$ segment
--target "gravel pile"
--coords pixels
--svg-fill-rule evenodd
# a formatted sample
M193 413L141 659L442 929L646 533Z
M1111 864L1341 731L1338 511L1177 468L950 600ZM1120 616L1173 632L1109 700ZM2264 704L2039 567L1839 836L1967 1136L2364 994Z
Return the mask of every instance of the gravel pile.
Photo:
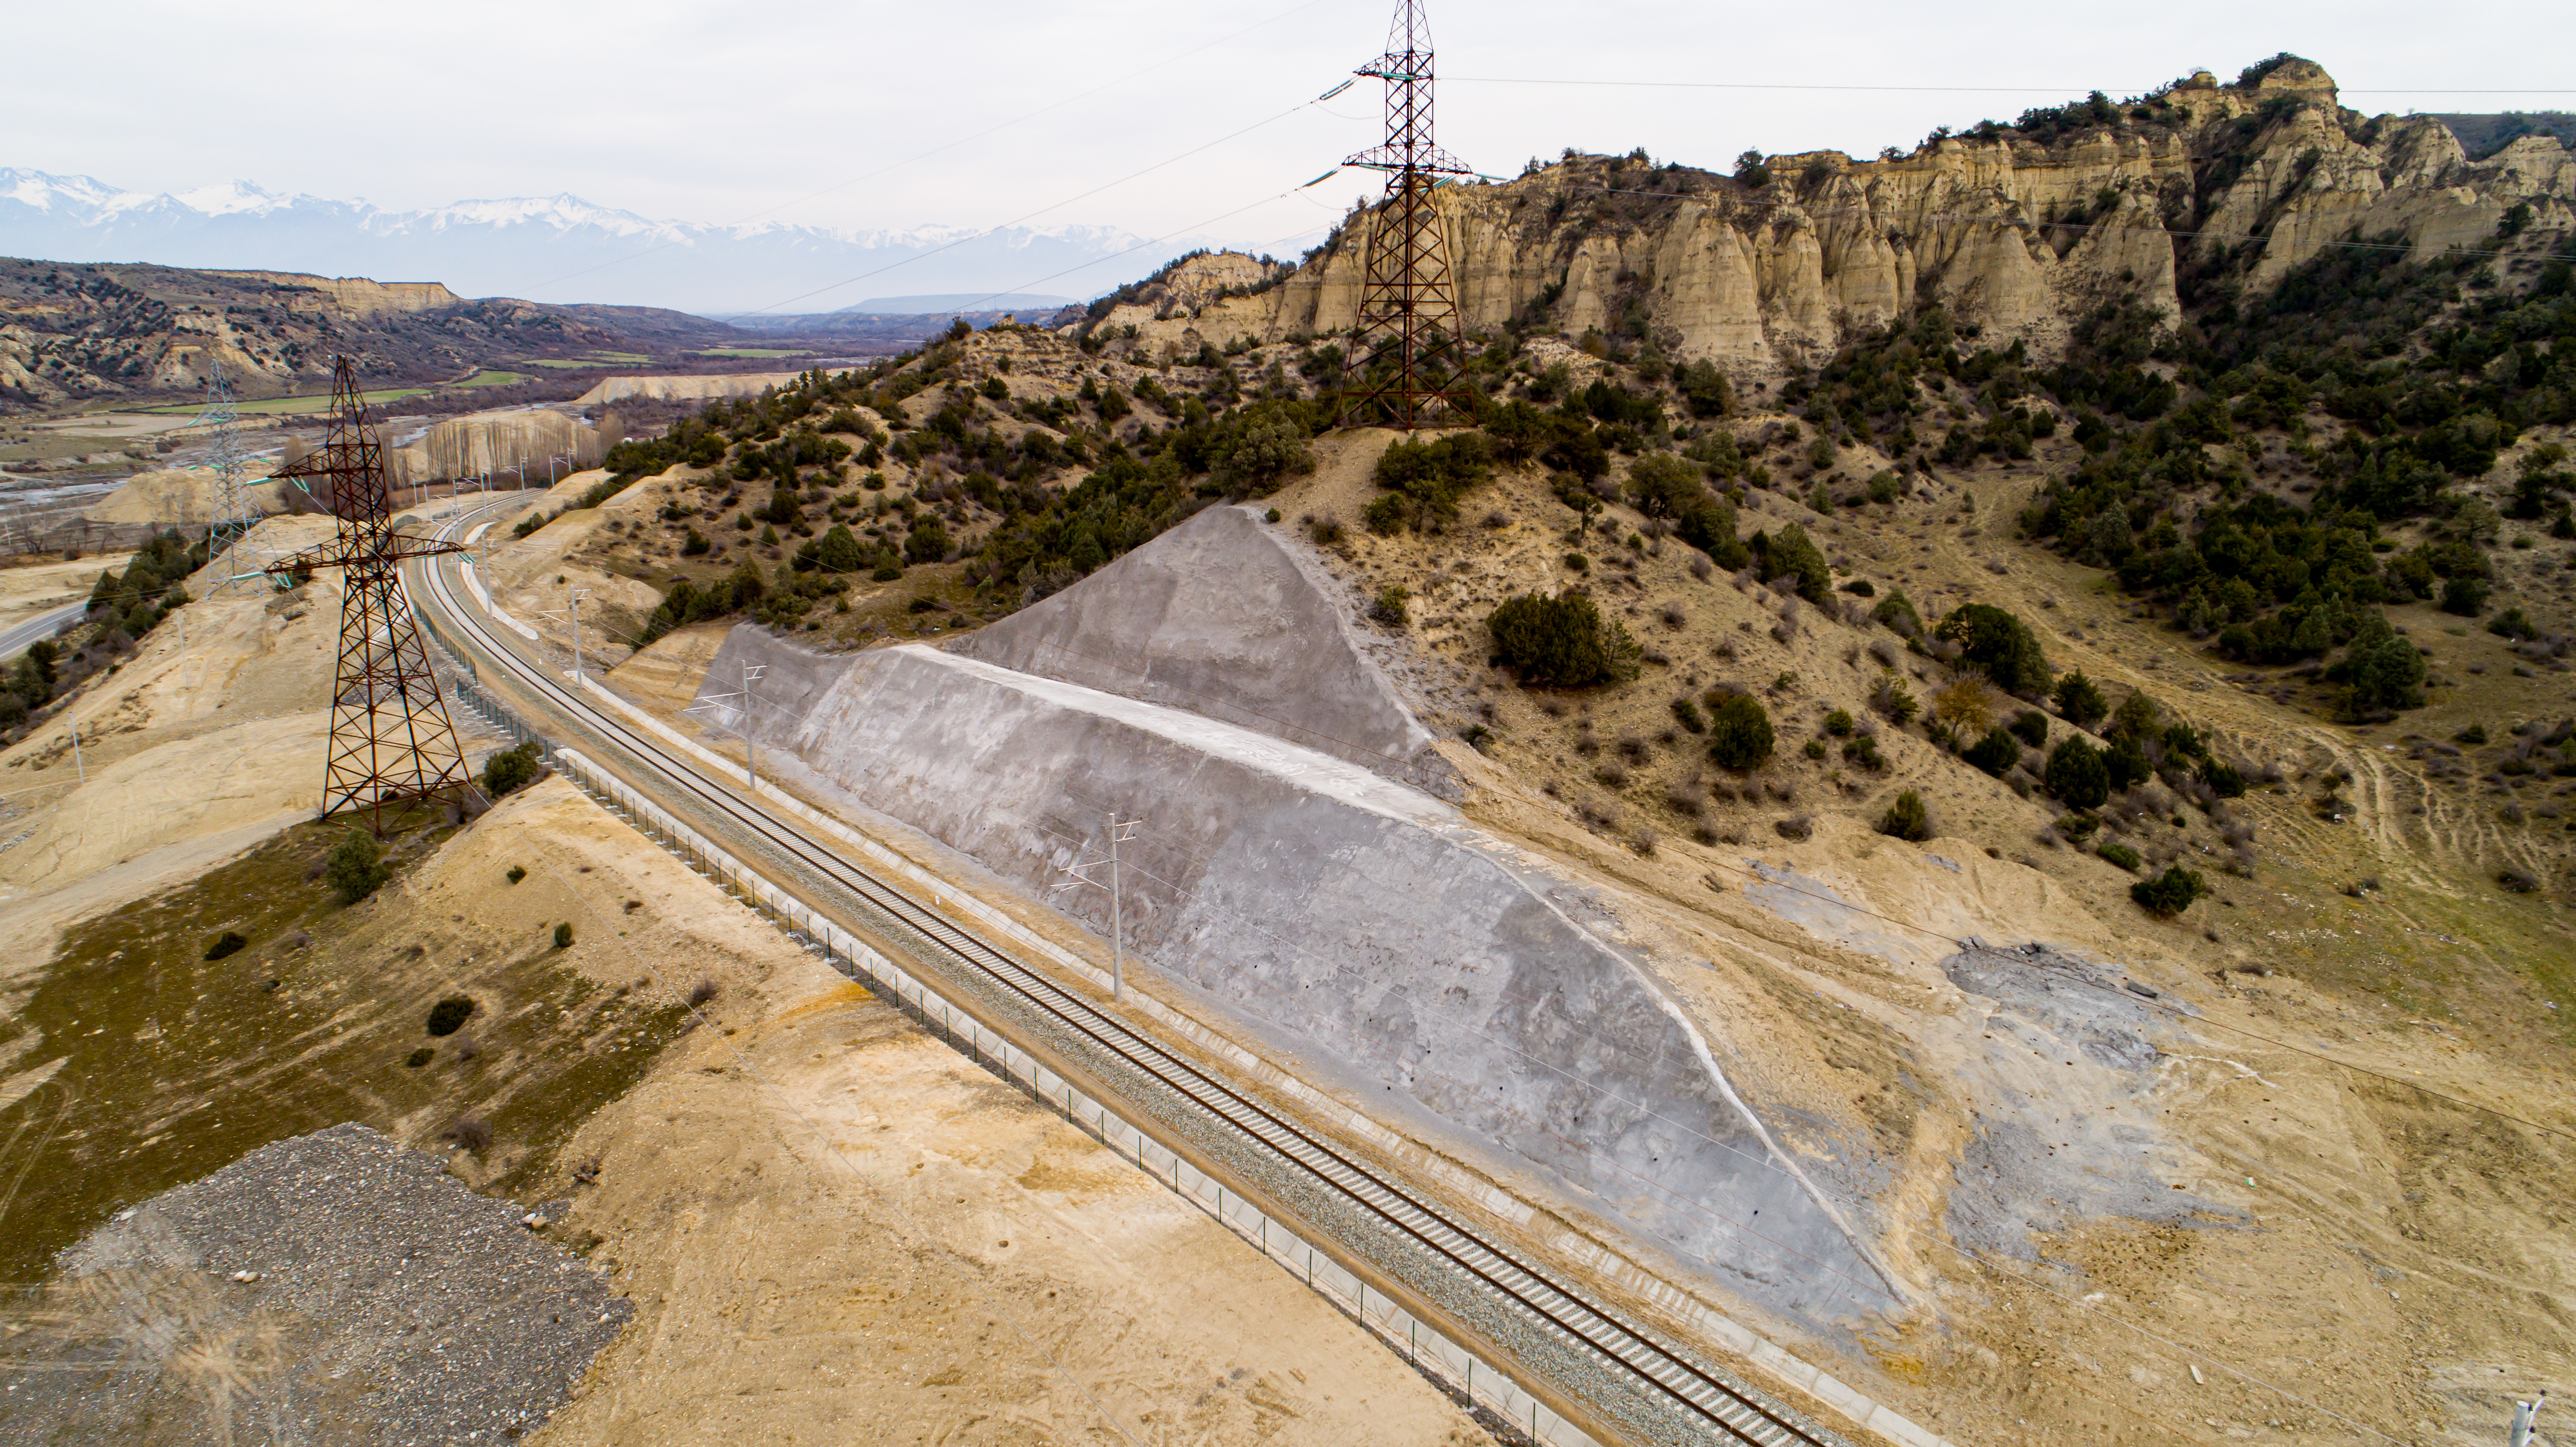
M274 1441L383 1444L387 1447L516 1439L540 1426L633 1313L597 1272L536 1234L548 1213L474 1194L431 1158L357 1124L345 1124L264 1147L221 1171L122 1213L58 1259L61 1274L27 1331L0 1353L0 1443Z

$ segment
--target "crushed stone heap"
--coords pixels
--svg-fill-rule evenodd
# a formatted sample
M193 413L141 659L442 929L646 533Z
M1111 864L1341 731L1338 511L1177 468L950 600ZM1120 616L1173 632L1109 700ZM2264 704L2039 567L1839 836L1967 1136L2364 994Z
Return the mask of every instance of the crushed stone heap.
M634 1311L597 1271L533 1233L521 1205L476 1195L432 1158L353 1122L273 1143L208 1176L125 1211L62 1255L45 1327L14 1340L8 1416L54 1424L57 1439L146 1444L244 1440L390 1444L504 1440L534 1431L557 1408Z

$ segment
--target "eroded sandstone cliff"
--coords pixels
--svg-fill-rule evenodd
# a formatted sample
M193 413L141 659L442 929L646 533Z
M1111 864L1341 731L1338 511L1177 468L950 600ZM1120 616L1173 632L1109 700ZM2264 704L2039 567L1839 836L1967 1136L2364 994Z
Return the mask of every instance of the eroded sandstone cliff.
M1676 359L1712 358L1745 376L1767 375L1818 361L1853 335L1935 300L1995 342L2019 338L2042 357L2062 346L2074 321L2102 302L2129 293L2170 317L2212 280L2266 288L2322 248L2355 238L2402 241L2419 258L2480 243L2520 204L2532 229L2563 229L2576 219L2576 162L2555 138L2527 135L2474 162L2442 122L2427 116L2368 118L2340 106L2333 79L2314 63L2289 58L2222 87L2202 75L2125 107L2098 100L2064 108L2036 126L1985 127L1865 161L1829 151L1770 158L1766 183L1633 159L1574 155L1505 183L1445 187L1439 193L1461 314L1469 329L1495 329L1516 318L1658 346ZM1158 345L1333 334L1355 321L1369 242L1366 218L1357 218L1283 281L1243 256L1200 257L1098 320Z

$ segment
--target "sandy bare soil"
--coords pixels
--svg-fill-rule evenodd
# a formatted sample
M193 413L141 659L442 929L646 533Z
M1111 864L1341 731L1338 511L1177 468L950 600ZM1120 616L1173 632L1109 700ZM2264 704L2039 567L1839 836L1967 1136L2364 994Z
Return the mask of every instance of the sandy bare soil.
M781 961L755 999L720 996L711 1013L723 1026L693 1034L663 1071L582 1129L568 1154L598 1160L597 1185L579 1191L562 1230L590 1240L641 1310L548 1439L602 1443L866 1439L891 1442L1121 1441L1474 1442L1483 1434L1395 1358L1203 1215L818 965Z
M251 594L190 604L186 648L170 623L76 702L87 782L78 782L67 739L31 738L0 765L13 787L37 786L18 847L0 854L0 920L49 945L16 955L0 1001L0 1137L43 1185L0 1198L0 1225L38 1260L120 1208L294 1133L354 1118L438 1156L469 1185L521 1202L570 1201L549 1237L606 1267L637 1313L543 1437L604 1442L736 1440L1478 1442L1486 1437L1445 1397L1278 1268L1083 1136L914 1029L559 781L541 784L460 832L427 819L396 850L407 871L371 901L340 908L318 878L338 827L300 824L316 794L337 594L320 579L300 595ZM181 1383L189 1407L136 1441L202 1441L222 1416ZM428 1038L420 1023L431 1002L453 992L477 1001L464 1032ZM292 1363L251 1359L225 1401L252 1404ZM16 1325L96 1335L56 1303ZM225 927L249 937L240 954L200 960ZM458 1147L455 1122L489 1121L490 1145ZM184 1314L168 1324L181 1338L216 1321ZM569 921L577 942L555 950L550 931ZM705 983L703 1023L685 1001Z
M0 568L0 631L62 606L87 599L101 571L121 571L129 559L123 554L105 554L68 561L55 559L12 568Z

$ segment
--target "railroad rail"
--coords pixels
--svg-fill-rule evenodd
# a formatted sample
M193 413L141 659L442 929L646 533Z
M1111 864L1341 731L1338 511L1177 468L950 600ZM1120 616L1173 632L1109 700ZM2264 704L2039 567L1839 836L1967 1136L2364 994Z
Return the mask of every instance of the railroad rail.
M1659 1425L1575 1393L1591 1417L1648 1440L1666 1440L1675 1425L1697 1429L1685 1438L1778 1447L1845 1447L1843 1441L1786 1405L1703 1366L1453 1216L1445 1208L1162 1047L1078 993L990 944L727 787L711 784L690 762L595 707L484 628L431 559L421 566L443 622L508 674L512 685L621 751L687 801L846 892L931 958L972 971L1007 997L1199 1111L1364 1217L1455 1270L1490 1302L1625 1381Z

